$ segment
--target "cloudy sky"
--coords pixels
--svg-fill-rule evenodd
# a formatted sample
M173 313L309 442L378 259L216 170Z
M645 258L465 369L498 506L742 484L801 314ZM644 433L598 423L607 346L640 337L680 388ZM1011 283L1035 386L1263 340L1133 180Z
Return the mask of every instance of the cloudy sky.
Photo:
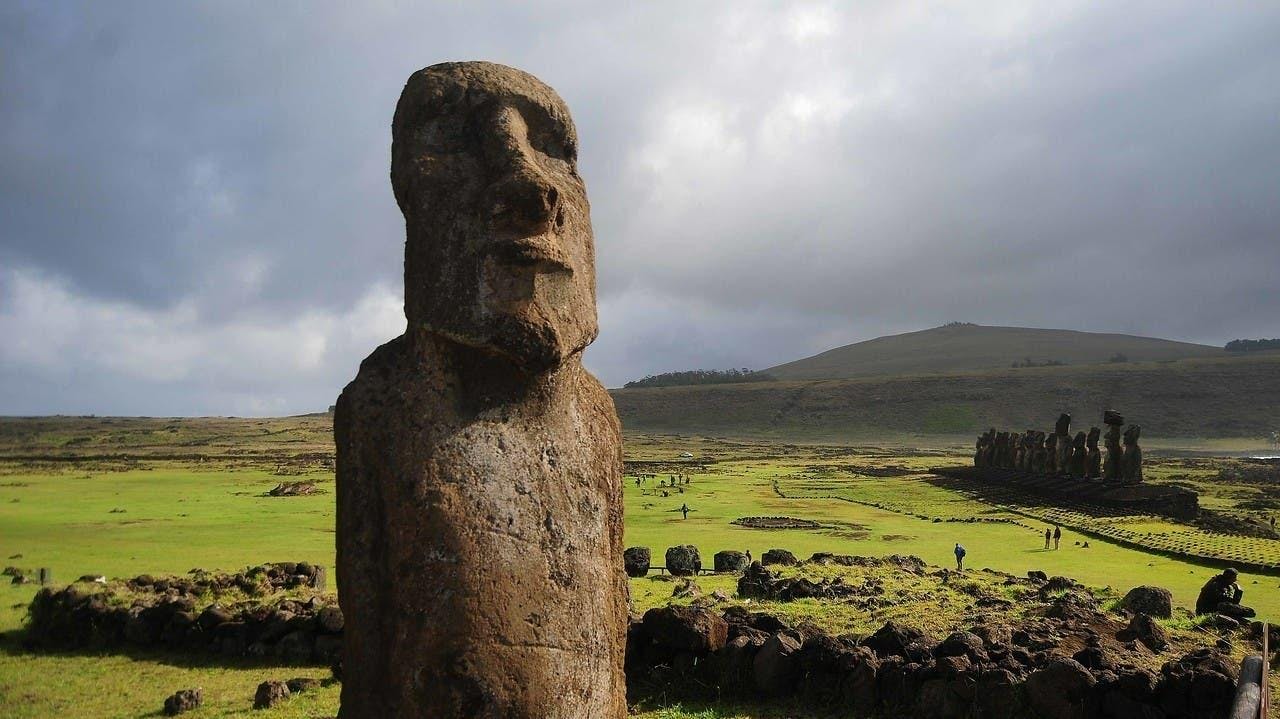
M609 385L672 369L768 366L849 342L956 321L1126 332L1210 343L1280 334L1280 4L1259 2L755 3L313 3L19 2L0 3L0 414L285 414L326 408L371 348L401 332L402 225L388 182L390 117L408 74L440 60L486 59L527 69L558 89L575 114L597 236L601 333L586 362Z

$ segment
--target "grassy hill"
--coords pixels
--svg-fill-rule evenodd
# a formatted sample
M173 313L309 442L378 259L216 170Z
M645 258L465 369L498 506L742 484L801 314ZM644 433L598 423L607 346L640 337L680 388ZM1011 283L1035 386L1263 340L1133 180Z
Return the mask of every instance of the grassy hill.
M807 381L785 381L732 385L612 390L625 429L632 431L823 439L881 438L914 434L969 435L988 427L1050 429L1059 412L1070 412L1079 424L1099 424L1103 408L1118 408L1129 421L1143 425L1143 439L1157 443L1161 438L1255 438L1262 447L1272 431L1280 427L1280 353L1261 353L1249 356L1076 366L1047 367Z
M1118 353L1132 362L1163 361L1202 357L1222 357L1226 351L1218 347L1136 336L1063 330L953 324L921 331L882 337L837 348L806 358L769 368L763 372L784 380L839 379L931 373L948 373L1009 368L1013 362L1030 359L1036 364L1056 362L1072 365L1091 365L1107 363Z

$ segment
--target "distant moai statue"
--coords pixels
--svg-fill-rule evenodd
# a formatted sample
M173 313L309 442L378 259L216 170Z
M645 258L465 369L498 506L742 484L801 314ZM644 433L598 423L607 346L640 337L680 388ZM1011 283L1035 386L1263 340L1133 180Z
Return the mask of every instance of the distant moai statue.
M1124 417L1114 410L1105 410L1104 415L1104 423L1107 427L1105 438L1106 456L1103 468L1103 478L1110 481L1120 481L1122 477L1122 457L1121 440Z
M1046 473L1047 459L1049 453L1046 446L1046 433L1037 430L1034 434L1031 471L1036 474L1042 474Z
M1047 435L1044 445L1045 449L1045 461L1043 473L1051 475L1057 474L1057 461L1058 455L1057 448L1058 436L1056 432Z
M985 454L988 435L984 432L978 436L975 445L975 451L973 457L974 466L980 468L985 466Z
M1087 434L1083 431L1079 431L1074 438L1071 450L1071 456L1068 472L1070 476L1082 478L1086 476L1087 454Z
M1123 435L1124 446L1122 462L1122 476L1124 481L1130 483L1138 483L1143 481L1142 461L1142 452L1138 442L1141 430L1139 425L1130 425Z
M1087 448L1085 468L1085 476L1088 478L1097 478L1101 476L1101 453L1098 447L1098 442L1101 435L1101 430L1095 426L1090 429L1086 440Z
M609 394L582 366L582 352L597 336L594 247L586 189L576 167L578 140L568 109L556 92L528 73L488 62L438 64L412 74L401 94L392 124L391 183L405 222L405 331L366 358L336 404L337 586L345 622L340 719L406 718L623 719L627 713L623 667L629 605L622 546L621 428Z
M989 430L989 438L985 453L984 466L989 467L996 466L996 457L997 445L996 441L997 433L994 427Z
M1070 471L1071 445L1071 437L1070 432L1071 416L1067 413L1062 413L1055 424L1056 444L1056 455L1055 468L1057 474L1066 474Z

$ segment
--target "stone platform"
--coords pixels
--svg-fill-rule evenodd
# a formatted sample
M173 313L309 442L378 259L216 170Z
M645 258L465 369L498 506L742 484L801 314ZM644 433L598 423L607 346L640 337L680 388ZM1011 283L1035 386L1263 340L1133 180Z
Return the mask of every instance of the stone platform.
M1005 485L1046 497L1059 498L1064 502L1085 502L1113 508L1135 514L1157 514L1185 520L1195 519L1199 511L1197 493L1183 488L1142 483L1126 484L1102 480L1043 475L1002 468L982 467L936 467L930 471L936 475L994 485Z

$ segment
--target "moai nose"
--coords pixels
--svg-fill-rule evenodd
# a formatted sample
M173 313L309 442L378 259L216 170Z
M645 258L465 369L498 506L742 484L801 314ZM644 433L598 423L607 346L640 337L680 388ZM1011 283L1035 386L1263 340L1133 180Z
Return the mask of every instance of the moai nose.
M495 187L494 220L505 229L531 234L540 234L548 232L562 215L560 193L543 173L521 161L508 176Z

